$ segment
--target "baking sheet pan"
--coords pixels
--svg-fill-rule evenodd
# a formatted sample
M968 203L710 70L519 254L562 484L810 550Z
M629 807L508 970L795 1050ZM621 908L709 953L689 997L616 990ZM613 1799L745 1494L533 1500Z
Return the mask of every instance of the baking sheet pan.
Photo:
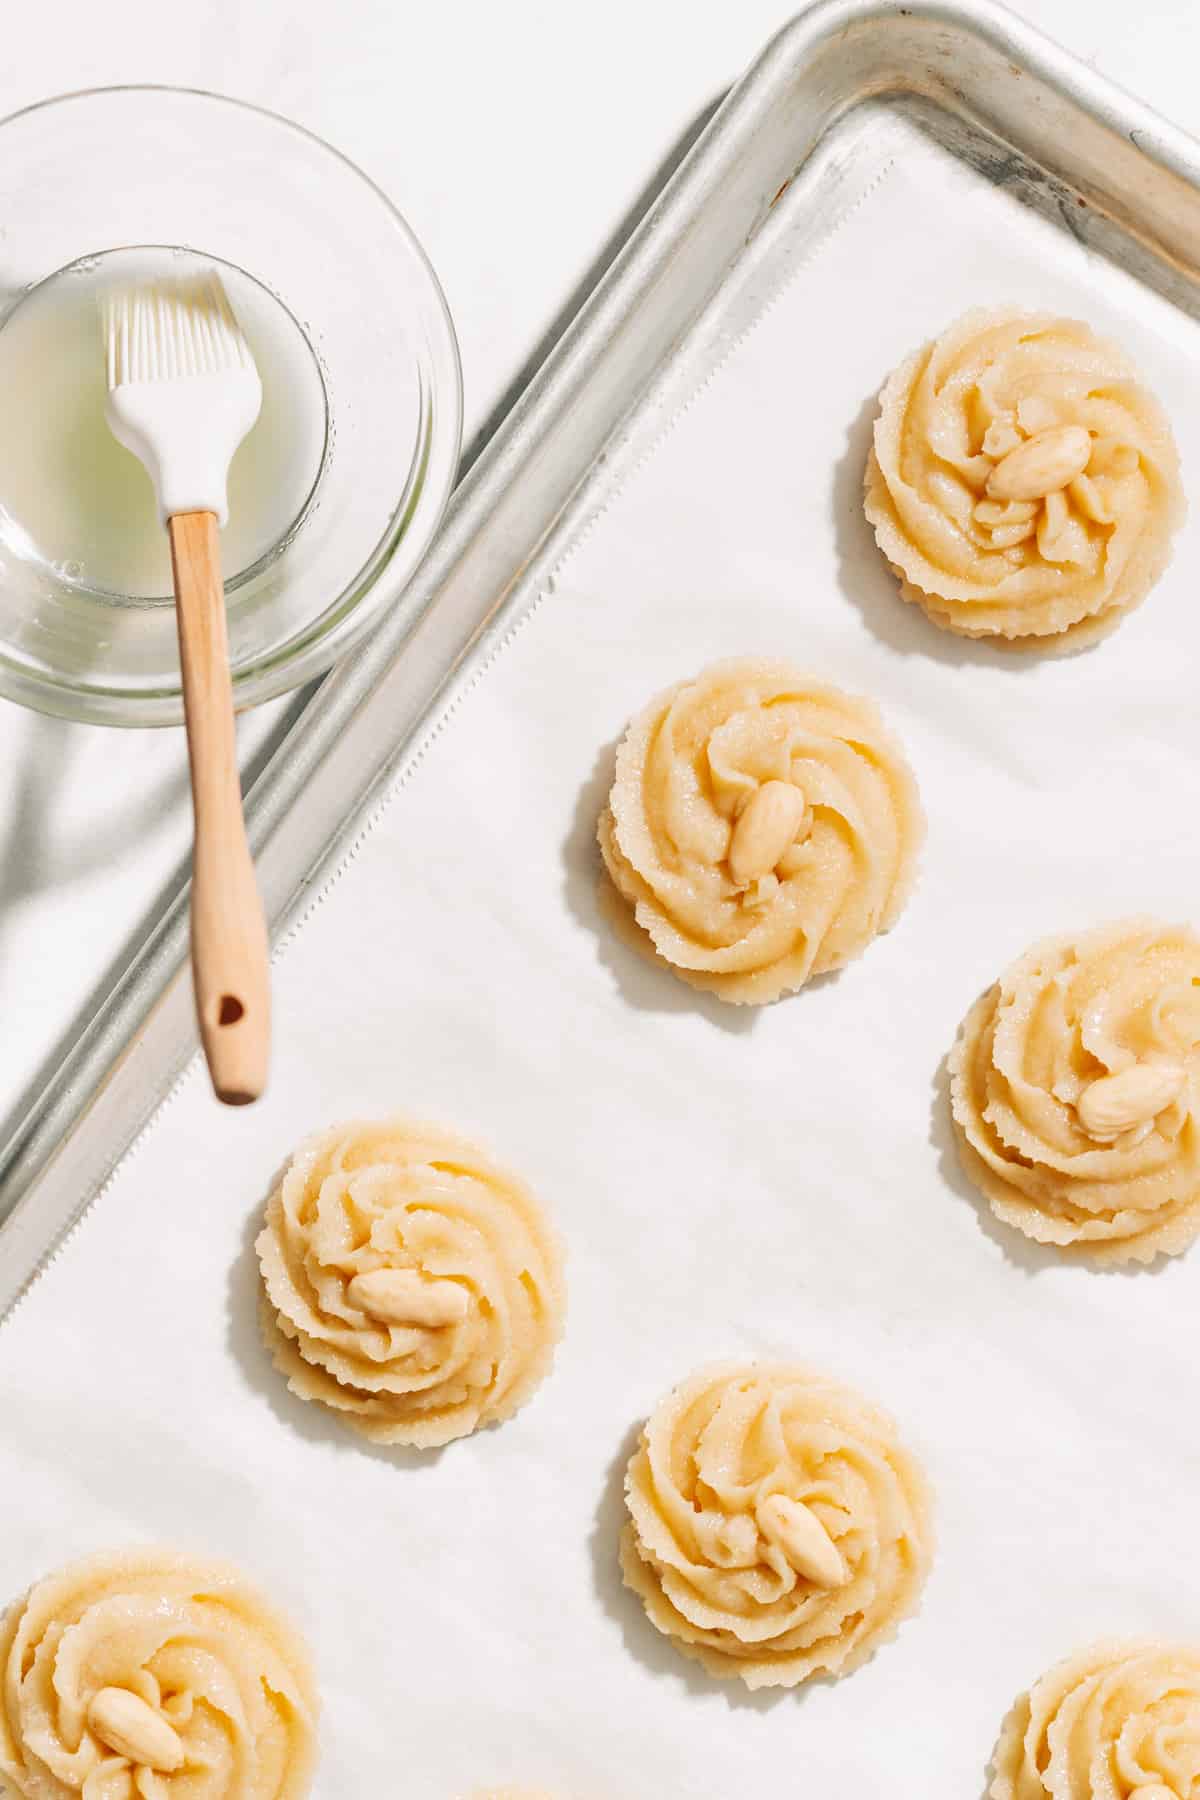
M493 1781L528 1782L574 1800L719 1800L754 1789L943 1800L979 1795L999 1721L1017 1691L1059 1655L1098 1636L1200 1630L1188 1568L1200 1466L1190 1435L1198 1256L1127 1276L1065 1265L993 1226L959 1177L947 1128L943 1060L963 1010L998 970L1038 934L1142 909L1187 918L1196 894L1189 814L1195 788L1196 520L1161 586L1108 643L1076 659L1032 661L944 637L901 601L873 549L858 503L875 390L898 357L972 301L1005 299L1081 313L1127 345L1170 406L1187 471L1200 467L1200 365L1190 312L979 172L902 106L874 100L843 121L820 229L801 174L575 499L570 531L493 628L387 780L345 855L284 935L276 970L280 1057L271 1095L220 1130L195 1066L0 1333L0 1491L19 1495L0 1545L0 1591L96 1545L163 1537L234 1555L293 1611L313 1639L326 1703L322 1797L390 1790L441 1800ZM763 1012L734 1011L692 992L615 940L597 903L594 828L618 734L645 697L714 657L771 651L877 700L910 749L931 829L919 888L896 929L841 975ZM920 1616L860 1674L795 1695L748 1697L697 1672L657 1638L616 1573L621 1471L637 1425L664 1390L700 1362L729 1355L793 1355L855 1382L894 1412L937 1490L940 1548ZM300 1136L336 1118L399 1108L476 1133L531 1180L569 1242L567 1334L552 1377L523 1415L434 1457L372 1451L284 1392L256 1338L252 1239L273 1172Z

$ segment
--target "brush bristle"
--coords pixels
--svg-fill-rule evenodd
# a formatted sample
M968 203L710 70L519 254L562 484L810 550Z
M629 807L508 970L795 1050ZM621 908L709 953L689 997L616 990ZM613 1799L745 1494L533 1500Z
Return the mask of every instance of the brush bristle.
M234 369L254 369L253 358L222 283L214 272L201 277L163 281L116 291L104 302L107 378L109 389L136 383L160 383L200 375L218 374Z

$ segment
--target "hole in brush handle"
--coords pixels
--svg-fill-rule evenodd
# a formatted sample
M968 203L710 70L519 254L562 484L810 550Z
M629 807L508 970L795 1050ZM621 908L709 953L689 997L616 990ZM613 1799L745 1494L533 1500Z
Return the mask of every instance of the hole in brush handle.
M245 1008L242 1002L234 995L226 994L221 997L219 1004L217 1021L219 1026L229 1026L237 1023L244 1017Z

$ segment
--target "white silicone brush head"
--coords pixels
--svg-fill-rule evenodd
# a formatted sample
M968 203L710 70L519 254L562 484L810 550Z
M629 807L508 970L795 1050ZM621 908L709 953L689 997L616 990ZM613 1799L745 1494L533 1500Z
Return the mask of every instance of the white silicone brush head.
M106 412L109 425L117 439L143 462L153 482L162 521L184 512L212 511L223 526L228 516L226 486L230 460L258 417L262 399L261 382L250 350L219 278L212 272L200 278L164 280L115 291L105 302L104 323L108 393Z

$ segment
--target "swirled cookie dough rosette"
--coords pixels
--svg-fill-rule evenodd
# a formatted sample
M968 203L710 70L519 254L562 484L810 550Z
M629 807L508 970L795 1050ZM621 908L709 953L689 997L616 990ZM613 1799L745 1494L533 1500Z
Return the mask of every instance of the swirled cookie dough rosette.
M974 311L902 363L885 385L866 472L865 509L882 551L900 579L904 597L919 604L936 624L967 636L1043 642L1044 647L1074 648L1101 637L1144 598L1168 564L1171 539L1184 514L1177 452L1166 416L1120 352L1076 320L1010 311Z
M993 1760L992 1800L1191 1800L1200 1790L1200 1650L1153 1641L1100 1644L1067 1660L1042 1677L1018 1703L1005 1724Z
M952 1107L964 1168L999 1218L1035 1240L1109 1264L1179 1253L1200 1233L1200 1144L1194 1107L1200 1062L1200 939L1190 930L1137 919L1039 943L1013 965L968 1013L950 1058Z
M891 1418L848 1388L791 1364L726 1365L701 1372L674 1391L649 1419L626 1475L629 1520L621 1541L624 1581L641 1599L654 1626L716 1677L742 1679L749 1688L794 1686L815 1674L844 1675L862 1664L915 1609L931 1557L931 1501L921 1470L899 1443Z
M924 824L914 780L904 756L873 704L811 680L780 661L737 660L717 664L660 695L633 721L617 753L615 779L598 831L607 873L637 925L639 940L684 981L734 1003L766 1003L800 988L811 976L842 967L896 920L912 885Z
M233 1568L160 1550L96 1556L41 1581L6 1614L0 1629L0 1791L33 1800L233 1800L301 1800L309 1794L316 1760L317 1700L306 1651L296 1635Z
M271 1200L257 1246L264 1286L264 1331L275 1360L296 1394L332 1408L377 1443L433 1447L512 1416L547 1374L562 1327L565 1299L560 1242L528 1189L475 1146L439 1129L395 1121L344 1125L312 1138L297 1152Z

